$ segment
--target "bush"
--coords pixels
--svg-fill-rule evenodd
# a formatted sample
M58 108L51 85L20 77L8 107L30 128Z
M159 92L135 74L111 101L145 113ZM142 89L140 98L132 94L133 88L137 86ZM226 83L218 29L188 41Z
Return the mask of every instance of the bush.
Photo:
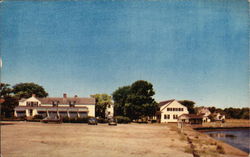
M67 123L88 123L88 121L89 117L77 118L73 118L63 117L62 120L62 122Z
M117 123L121 123L126 124L131 122L130 118L122 116L116 116L117 122Z
M219 145L218 145L216 149L218 153L223 154L225 154L225 151L223 147Z
M151 120L151 123L157 123L157 120Z
M100 117L98 118L97 119L98 123L105 123L109 122L105 119Z
M41 115L36 115L32 118L35 119L39 119L39 120L43 119L43 116Z

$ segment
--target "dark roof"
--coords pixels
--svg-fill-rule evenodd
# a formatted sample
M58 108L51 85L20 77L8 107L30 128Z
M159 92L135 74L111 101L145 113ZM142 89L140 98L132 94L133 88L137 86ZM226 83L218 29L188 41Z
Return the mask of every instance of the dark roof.
M59 97L49 97L47 98L36 98L40 101L41 101L42 104L52 104L54 100L54 102L55 102L59 101L59 105L62 104L69 104L69 102L73 102L71 103L75 102L76 105L95 105L95 98L89 98L73 97L69 97L65 98Z
M176 99L170 99L172 100L167 100L165 101L159 102L158 106L159 104L159 107L165 106L163 105L171 103Z
M185 116L189 118L203 118L203 115L189 114L183 114L180 116Z

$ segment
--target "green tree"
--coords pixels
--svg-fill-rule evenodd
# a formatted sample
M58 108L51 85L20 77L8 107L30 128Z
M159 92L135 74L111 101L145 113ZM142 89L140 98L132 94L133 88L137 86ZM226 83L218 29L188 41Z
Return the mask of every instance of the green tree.
M13 92L19 99L24 98L28 98L32 96L32 94L36 94L37 97L47 97L48 95L48 94L44 89L43 87L37 84L33 83L20 83L13 86Z
M18 100L13 94L13 90L10 86L9 84L1 83L0 86L0 97L3 102L1 104L1 116L6 117L12 117L13 115L15 106L19 105L18 104Z
M188 100L183 100L178 102L180 103L185 106L186 106L190 114L195 114L195 111L194 106L195 102Z
M155 93L153 89L153 85L150 83L146 81L142 80L138 80L131 85L130 91L126 101L125 108L125 115L132 119L139 119L140 117L147 116L153 116L155 113L158 107L156 102L155 101L152 97Z
M106 94L93 94L95 95L91 95L91 97L95 98L96 102L95 113L96 111L96 116L99 117L105 118L105 111L107 107L108 104L109 106L112 102L112 99L110 95Z
M121 116L125 116L125 112L124 114L125 109L125 105L127 101L128 96L130 91L130 86L122 86L124 87L120 87L115 91L113 92L112 97L114 101L114 112L115 110L114 114L117 115Z

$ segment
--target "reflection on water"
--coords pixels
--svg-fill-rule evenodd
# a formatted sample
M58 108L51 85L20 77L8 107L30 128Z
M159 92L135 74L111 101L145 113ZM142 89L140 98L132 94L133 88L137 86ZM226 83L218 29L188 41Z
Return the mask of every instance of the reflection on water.
M210 136L214 138L232 138L233 139L238 137L232 134L220 133L209 133L209 137Z
M249 153L250 151L250 130L246 129L244 130L233 130L219 131L207 132L205 133L212 137L219 140L223 141L227 143L244 151Z

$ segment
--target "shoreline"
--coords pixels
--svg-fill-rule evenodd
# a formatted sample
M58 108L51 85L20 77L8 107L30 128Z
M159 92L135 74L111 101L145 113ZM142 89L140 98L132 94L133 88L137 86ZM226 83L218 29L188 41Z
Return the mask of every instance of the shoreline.
M240 127L236 126L237 127L191 127L195 130L201 132L206 132L219 131L223 131L238 130L250 130L250 127L248 126L244 126Z
M211 128L207 131L219 131L219 129L223 129L220 127L216 127L216 129L215 129L212 127L195 127L187 126L185 127L184 127L182 132L187 138L193 150L193 153L198 155L199 156L235 156L239 157L242 156L248 157L249 155L248 153L244 151L225 142L215 139L204 133L205 132L207 132L201 129L204 129ZM232 129L236 130L240 128L249 129L249 127L223 127L224 130L225 129L234 128ZM201 130L196 130L198 128ZM213 150L214 152L214 153L212 152Z

